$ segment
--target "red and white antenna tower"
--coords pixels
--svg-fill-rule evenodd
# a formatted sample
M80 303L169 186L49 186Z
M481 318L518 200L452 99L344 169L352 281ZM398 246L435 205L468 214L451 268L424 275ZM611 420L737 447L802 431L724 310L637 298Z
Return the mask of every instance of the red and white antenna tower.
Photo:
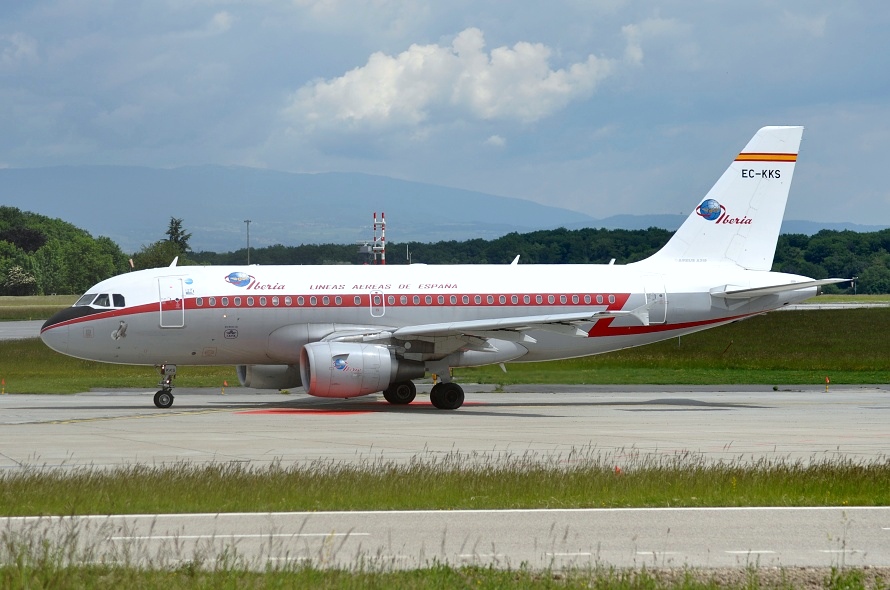
M376 211L374 213L374 222L373 226L374 234L374 242L372 247L374 264L385 265L385 213L381 212L381 218L378 220ZM378 236L378 228L380 232L379 239Z

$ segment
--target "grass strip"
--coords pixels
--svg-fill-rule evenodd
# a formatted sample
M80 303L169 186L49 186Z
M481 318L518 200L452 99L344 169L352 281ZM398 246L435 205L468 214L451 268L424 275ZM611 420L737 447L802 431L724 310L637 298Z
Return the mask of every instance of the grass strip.
M375 460L353 465L319 460L306 465L257 467L236 463L160 466L134 465L108 470L92 468L52 469L29 468L0 474L0 504L3 516L30 515L80 515L93 514L431 509L753 506L880 506L890 504L890 459L864 463L838 458L803 461L760 459L753 461L713 462L691 453L668 457L636 454L633 450L608 455L590 449L556 457L542 457L534 454L493 456L456 453L414 459L407 463Z
M508 569L474 566L458 567L442 564L411 570L324 569L306 565L286 566L257 571L233 565L201 564L190 563L173 567L142 567L114 565L77 566L20 557L13 565L0 566L0 586L7 588L155 588L167 590L206 588L217 590L229 588L246 589L275 588L354 589L382 589L439 590L445 588L495 590L505 588L531 589L668 590L760 590L781 589L785 590L822 588L851 590L886 589L890 583L890 572L885 568L745 568L710 570L680 568L667 570L621 569L603 566L537 571L528 568Z
M0 296L0 321L29 320L47 319L52 315L61 310L72 305L79 297L75 295L54 295L52 296L23 296L19 297L9 296Z
M455 380L466 383L510 384L525 383L602 384L824 384L826 376L835 384L890 383L890 343L886 326L890 324L890 308L777 312L679 338L611 353L576 359L538 363L511 363L506 374L497 366L455 370ZM94 388L139 387L152 388L157 382L157 374L153 368L82 361L53 352L36 339L0 342L0 377L4 377L8 393L74 393ZM224 381L235 387L237 380L233 367L190 367L182 366L176 379L179 387L221 387Z

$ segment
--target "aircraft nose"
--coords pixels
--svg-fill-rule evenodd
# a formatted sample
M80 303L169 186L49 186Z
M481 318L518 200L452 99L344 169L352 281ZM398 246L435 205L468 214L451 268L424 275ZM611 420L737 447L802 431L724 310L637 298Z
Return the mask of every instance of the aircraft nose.
M61 323L52 324L52 318L45 323L41 329L40 338L48 347L60 353L67 354L68 350L69 332L69 325Z

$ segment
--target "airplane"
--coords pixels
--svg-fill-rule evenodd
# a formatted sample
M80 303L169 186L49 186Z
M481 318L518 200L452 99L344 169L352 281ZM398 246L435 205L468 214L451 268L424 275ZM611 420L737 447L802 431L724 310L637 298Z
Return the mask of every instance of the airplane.
M285 389L302 386L310 396L349 398L381 392L390 404L408 404L416 398L415 379L436 375L429 399L436 408L453 411L464 403L464 390L453 380L451 368L581 357L652 343L741 320L819 295L822 286L846 281L770 272L803 132L801 126L769 126L757 132L663 248L645 260L627 264L537 265L485 265L175 266L135 271L98 282L71 307L53 315L41 328L41 338L51 349L74 357L111 363L154 365L162 373L154 404L169 409L178 365L234 365L241 385L254 388Z

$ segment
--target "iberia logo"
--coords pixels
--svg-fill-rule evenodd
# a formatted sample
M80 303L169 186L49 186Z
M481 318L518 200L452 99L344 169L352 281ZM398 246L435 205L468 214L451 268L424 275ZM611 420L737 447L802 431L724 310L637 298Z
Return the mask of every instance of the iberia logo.
M740 224L749 225L754 221L746 216L740 218L728 215L726 208L714 199L705 199L698 207L695 212L699 216L708 221L713 221L719 224Z
M251 290L265 291L270 290L285 290L285 285L276 282L268 283L258 281L254 276L240 271L236 271L231 273L225 277L225 281L237 287L244 288Z
M226 282L238 287L245 287L249 285L254 280L253 276L246 273L240 272L233 272L225 277Z

